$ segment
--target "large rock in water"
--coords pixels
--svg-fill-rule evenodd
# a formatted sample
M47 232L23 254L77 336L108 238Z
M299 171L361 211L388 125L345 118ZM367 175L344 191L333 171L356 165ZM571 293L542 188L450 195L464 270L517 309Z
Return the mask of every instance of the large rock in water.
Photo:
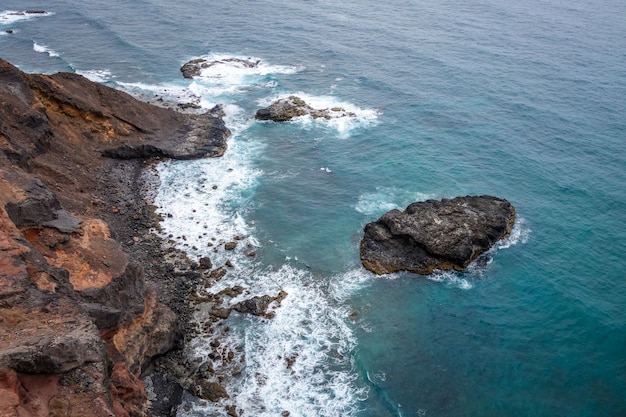
M410 204L404 211L394 210L389 211L376 221L366 225L360 248L360 256L364 267L379 275L404 270L424 274L431 274L435 269L442 270L452 269L461 270L480 255L492 247L495 243L509 234L514 223L515 209L508 201L490 196L468 196L438 201L430 200Z

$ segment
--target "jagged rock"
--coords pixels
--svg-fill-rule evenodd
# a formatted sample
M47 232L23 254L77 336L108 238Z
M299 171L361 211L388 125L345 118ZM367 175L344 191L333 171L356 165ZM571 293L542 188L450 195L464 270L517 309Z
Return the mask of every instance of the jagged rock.
M225 388L218 383L204 379L201 379L198 383L194 390L194 394L200 398L209 400L213 402L216 402L223 398L230 398Z
M173 347L176 336L176 317L174 313L162 304L158 302L154 291L148 291L145 298L145 305L143 314L135 319L132 323L119 329L112 338L113 344L116 348L125 358L125 362L132 373L139 375L149 360L168 351Z
M35 373L50 374L66 372L90 362L104 361L104 344L94 324L73 307L67 304L62 311L55 312L18 308L4 309L2 312L3 318L0 324L0 368L9 368L21 373ZM69 312L74 308L75 317L66 318L61 315Z
M255 113L255 118L259 120L270 120L280 122L288 121L296 117L309 115L315 119L319 118L332 119L342 117L356 117L356 114L347 111L342 108L318 109L314 109L303 100L296 96L290 96L288 97L279 99L272 103L269 107L260 109Z
M404 211L392 210L376 221L366 225L360 248L360 256L364 267L378 274L383 274L403 270L424 274L430 274L436 269L442 270L451 269L462 270L472 261L490 248L495 243L509 234L515 220L515 209L508 201L490 196L468 196L438 201L430 200L411 204Z
M222 65L224 64L232 66L236 68L256 68L260 64L261 60L256 60L236 58L226 58L218 60L209 60L202 58L195 59L188 62L183 65L180 70L185 78L191 78L201 75L202 70L217 65Z
M176 415L176 409L181 401L183 393L183 389L181 385L166 374L156 373L146 377L146 389L150 403L150 414L154 417L168 417Z
M252 314L258 316L272 317L273 314L268 313L267 309L271 303L276 302L279 304L288 294L284 291L280 291L278 295L274 297L268 295L256 296L238 303L233 306L233 309L244 314Z
M203 257L199 259L199 267L203 269L211 269L213 265L209 257Z

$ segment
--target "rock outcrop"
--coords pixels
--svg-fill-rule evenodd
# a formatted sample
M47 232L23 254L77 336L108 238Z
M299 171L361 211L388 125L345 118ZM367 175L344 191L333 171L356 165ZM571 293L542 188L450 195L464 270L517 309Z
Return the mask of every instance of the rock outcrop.
M257 68L261 64L259 60L230 57L232 58L227 58L211 60L203 58L194 59L184 64L180 69L185 78L193 78L202 74L202 70L210 68L219 65L225 65L237 68Z
M309 105L303 100L296 96L291 96L279 99L274 102L268 107L257 110L255 118L259 120L269 120L279 122L288 121L296 117L304 116L308 115L315 119L321 118L328 119L332 119L342 117L356 117L356 114L339 107L320 109L315 109Z
M149 230L154 224L154 213L140 197L138 181L146 159L157 156L185 159L222 155L229 132L216 114L190 115L145 104L124 93L90 81L78 75L65 73L50 75L26 74L0 59L0 416L88 415L93 416L147 416L147 395L140 376L153 358L168 351L178 342L180 321L172 310L182 313L181 303L188 286L158 263L160 245L151 243Z
M366 225L360 247L360 256L364 267L377 274L384 274L404 270L428 275L435 270L463 269L481 254L490 249L495 243L509 234L513 226L515 217L515 209L507 200L489 196L468 196L438 201L432 200L413 203L403 211L391 210L376 221Z

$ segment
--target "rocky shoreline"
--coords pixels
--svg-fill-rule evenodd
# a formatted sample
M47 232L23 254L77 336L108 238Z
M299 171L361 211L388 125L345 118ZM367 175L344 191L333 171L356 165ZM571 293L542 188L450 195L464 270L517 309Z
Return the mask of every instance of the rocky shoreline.
M49 75L27 74L0 59L0 297L0 417L73 415L158 417L173 415L185 395L222 403L230 416L242 415L221 382L237 375L241 354L218 340L229 329L222 323L233 311L271 319L287 292L244 298L250 291L237 285L212 294L208 289L233 267L229 260L223 265L214 265L209 258L191 259L156 232L161 220L151 199L160 185L155 166L164 158L182 160L223 156L230 133L223 121L220 107L201 114L190 104L191 111L177 104L157 100L158 106L139 101L127 94L67 72ZM512 230L516 210L507 201L487 196L413 203L404 211L393 210L365 227L360 254L364 267L377 274L406 270L426 275L437 269L462 269ZM315 109L296 96L280 99L255 114L256 119L282 122L305 115L315 118L355 117L341 108ZM208 358L191 358L185 350L197 335L211 336ZM180 70L191 78L212 62L192 61ZM222 251L234 250L239 242L216 241ZM205 323L196 323L194 314L201 309ZM259 62L235 62L239 65L256 66ZM287 359L288 368L295 358Z
M61 73L50 76L24 73L0 59L0 262L0 416L33 415L153 416L169 415L180 400L182 389L173 376L186 337L194 335L189 297L200 274L185 255L165 246L153 232L159 220L154 207L145 198L156 185L151 165L162 157L185 159L220 156L224 152L229 132L217 111L193 116L139 102L127 94L99 85L75 74ZM149 397L161 400L150 403Z

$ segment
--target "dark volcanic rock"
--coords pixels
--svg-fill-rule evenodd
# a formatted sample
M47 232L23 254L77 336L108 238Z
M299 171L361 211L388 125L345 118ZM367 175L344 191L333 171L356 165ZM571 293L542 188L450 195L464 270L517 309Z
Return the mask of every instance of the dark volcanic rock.
M346 111L342 108L319 109L315 109L309 105L303 100L296 96L288 96L290 97L278 99L267 108L258 109L254 117L259 120L270 120L280 122L288 121L296 117L308 115L316 119L318 118L331 119L342 117L357 117L354 113Z
M224 65L236 68L257 68L261 61L257 60L237 58L227 58L215 60L209 60L202 58L192 60L184 64L181 68L182 75L186 78L192 78L201 74L202 70L208 68L218 65Z
M267 295L253 297L240 302L234 305L233 309L238 312L244 314L252 314L258 316L263 316L272 317L273 314L266 312L271 303L276 302L278 305L288 294L284 291L280 291L278 295L274 297Z
M508 201L490 196L468 196L438 201L432 200L413 203L407 207L405 211L393 210L385 214L378 221L367 224L360 247L361 261L366 268L377 274L383 274L403 270L424 274L430 274L436 269L451 269L462 270L472 261L490 248L495 243L509 234L514 223L515 209Z

